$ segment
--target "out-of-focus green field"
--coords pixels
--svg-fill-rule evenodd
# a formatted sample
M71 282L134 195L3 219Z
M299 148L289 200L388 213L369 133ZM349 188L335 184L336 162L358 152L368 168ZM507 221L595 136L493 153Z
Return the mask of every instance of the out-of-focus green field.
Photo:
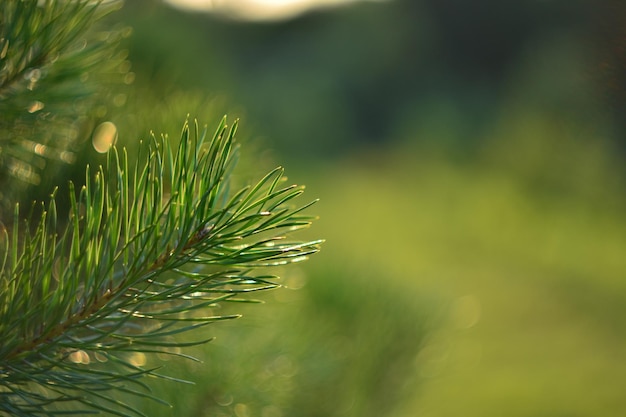
M265 305L223 307L244 313L244 318L215 326L207 332L219 337L195 353L206 361L201 366L187 362L167 364L166 371L197 382L191 387L168 383L162 386L164 398L174 402L179 416L594 416L622 416L626 406L623 388L626 383L624 303L626 299L626 233L625 200L613 178L615 158L601 151L563 149L562 164L578 168L561 180L534 184L508 164L498 164L491 155L479 163L458 164L439 152L407 146L389 150L364 150L333 162L302 166L296 159L291 178L307 184L307 194L322 199L312 210L320 215L309 235L327 239L322 252L307 263L284 270L286 288L264 294ZM150 415L163 412L157 405ZM584 183L593 174L593 186Z
M150 128L176 135L185 112L210 125L221 116L213 107L233 107L242 118L243 173L258 173L284 163L290 180L308 185L305 196L321 200L308 211L321 216L303 237L326 238L322 251L307 262L279 270L286 287L259 295L265 305L223 305L215 313L245 313L242 319L219 323L204 332L217 338L205 346L183 351L203 359L204 364L164 357L148 359L148 365L166 365L163 373L197 382L192 386L168 382L156 383L155 395L175 405L174 411L149 402L140 405L148 415L264 417L429 417L572 417L623 416L626 412L626 320L626 207L624 157L599 93L586 81L582 33L569 27L529 29L528 42L494 49L508 65L499 84L482 74L495 63L445 42L446 36L462 36L463 24L438 27L420 7L401 1L384 4L385 9L361 9L275 26L239 26L151 7L133 6L126 17L136 31L129 59L137 73L137 92L127 100L137 108L150 102L149 111L125 111L116 116L121 138L133 138ZM494 34L508 35L507 15L501 11L477 41ZM371 22L393 25L394 31L371 31ZM543 6L521 7L539 16ZM418 27L403 10L420 15ZM216 96L237 102L235 106L210 99Z
M571 193L541 192L526 187L524 181L504 171L476 166L463 168L423 157L371 155L367 159L332 168L319 187L322 196L320 228L328 238L325 250L331 253L318 262L339 263L343 261L384 271L379 279L410 294L438 293L449 322L431 335L417 359L422 385L398 415L451 416L565 416L622 415L626 407L623 387L626 380L626 365L622 359L626 343L623 305L626 298L626 221L622 196L598 189L598 196L576 196L576 174L572 172Z

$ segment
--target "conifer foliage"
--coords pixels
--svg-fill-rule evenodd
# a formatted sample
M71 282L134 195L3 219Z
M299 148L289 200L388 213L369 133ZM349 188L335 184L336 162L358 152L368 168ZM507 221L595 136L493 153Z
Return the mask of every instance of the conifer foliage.
M57 171L61 171L77 160L78 146L98 113L104 113L114 85L123 83L128 64L118 47L119 41L129 32L120 28L106 28L98 24L102 18L120 6L118 1L99 2L97 6L90 1L66 1L10 0L2 2L0 9L0 217L4 219L13 211L12 206L14 201L53 186L49 182Z
M56 191L25 219L16 203L12 223L1 228L0 245L0 416L45 416L99 412L112 415L142 415L141 411L119 399L128 395L163 400L152 396L144 376L169 378L137 359L137 355L156 353L186 356L180 348L208 342L193 331L236 315L215 315L215 306L225 302L249 301L245 293L277 287L271 267L297 262L318 251L320 241L290 241L289 233L308 226L313 219L302 212L312 203L296 204L304 188L286 184L282 168L276 168L252 185L233 191L229 179L237 159L238 147L235 142L237 122L229 126L225 117L212 134L195 123L185 122L176 146L165 136L154 136L141 144L139 157L131 159L124 148L111 147L104 166L86 168L84 186L70 185L69 196ZM35 45L24 28L34 23L20 14L31 13L30 19L46 19L46 12L62 11L64 27L48 21L45 31L50 42L38 44L39 62L54 53L57 61L65 58L58 44L87 31L101 4L84 1L10 1L2 17L2 49L7 50L17 43ZM7 121L3 113L2 124L16 123L20 108L14 108L21 87L30 64L18 60L8 62L6 50L2 62L0 106L13 108L16 118ZM56 206L61 198L69 200L69 216L63 216ZM11 148L12 141L2 142L2 151Z

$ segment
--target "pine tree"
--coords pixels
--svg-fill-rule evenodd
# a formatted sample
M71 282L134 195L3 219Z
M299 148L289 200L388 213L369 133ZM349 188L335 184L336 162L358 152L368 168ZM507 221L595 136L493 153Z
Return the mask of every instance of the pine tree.
M237 159L237 121L229 125L224 117L211 134L195 122L184 122L179 143L175 144L166 137L154 135L140 145L137 159L111 143L103 166L85 166L84 186L70 185L67 193L51 188L50 198L25 210L16 201L25 199L22 190L39 183L39 190L47 183L42 178L60 178L49 173L75 163L81 137L93 126L88 111L99 108L99 101L106 98L109 79L123 60L115 51L123 30L104 31L96 25L118 2L10 0L0 9L0 160L4 224L0 240L0 415L45 416L99 412L114 415L143 415L140 411L120 401L118 393L164 401L151 395L145 377L169 378L154 368L147 368L132 360L134 353L158 353L185 356L179 349L209 341L194 338L194 330L238 315L214 315L212 307L225 302L247 301L246 293L278 286L270 267L297 262L318 251L320 241L295 242L286 238L291 232L309 226L312 218L302 212L312 204L295 204L304 188L286 184L282 168L276 168L254 184L234 191L229 180Z

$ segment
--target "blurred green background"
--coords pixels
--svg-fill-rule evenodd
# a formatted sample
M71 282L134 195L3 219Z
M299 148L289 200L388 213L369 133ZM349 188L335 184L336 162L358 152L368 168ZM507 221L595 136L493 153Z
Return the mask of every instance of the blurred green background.
M258 176L279 163L294 182L306 184L308 197L322 199L312 210L321 217L307 234L327 239L319 256L283 272L286 288L263 294L266 305L223 306L245 317L210 329L217 340L191 352L204 359L204 364L169 359L163 373L196 381L192 387L169 382L157 385L157 393L176 407L173 412L157 404L145 404L149 415L265 417L308 416L564 416L622 416L626 411L626 195L624 108L626 3L619 0L590 1L396 0L355 4L274 22L242 22L207 14L182 12L155 1L132 0L110 19L134 29L126 45L134 83L118 99L119 111L110 118L118 125L121 143L128 146L151 130L176 137L187 113L212 127L224 113L242 119L242 175Z

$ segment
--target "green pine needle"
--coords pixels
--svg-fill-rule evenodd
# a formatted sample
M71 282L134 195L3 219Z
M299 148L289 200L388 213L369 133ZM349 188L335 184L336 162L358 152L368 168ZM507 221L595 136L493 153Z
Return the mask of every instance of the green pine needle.
M185 123L178 148L173 149L167 139L153 137L142 148L137 164L130 166L126 149L111 149L106 167L86 168L86 185L77 190L70 185L71 210L68 219L57 219L54 192L37 222L20 223L18 206L11 231L3 229L0 241L0 407L0 412L18 416L55 415L77 409L119 415L143 415L107 392L112 391L150 398L149 389L141 380L146 375L165 377L133 363L133 353L163 353L184 356L178 349L209 341L205 339L182 339L177 336L237 315L213 316L205 312L217 303L241 300L246 293L276 287L275 276L257 273L257 268L297 262L318 251L321 241L294 242L285 238L291 232L308 226L313 218L302 213L311 203L293 207L292 203L303 193L303 187L284 185L283 168L274 169L254 185L230 194L227 182L236 158L235 136L237 123L228 128L224 117L210 141L206 132Z

